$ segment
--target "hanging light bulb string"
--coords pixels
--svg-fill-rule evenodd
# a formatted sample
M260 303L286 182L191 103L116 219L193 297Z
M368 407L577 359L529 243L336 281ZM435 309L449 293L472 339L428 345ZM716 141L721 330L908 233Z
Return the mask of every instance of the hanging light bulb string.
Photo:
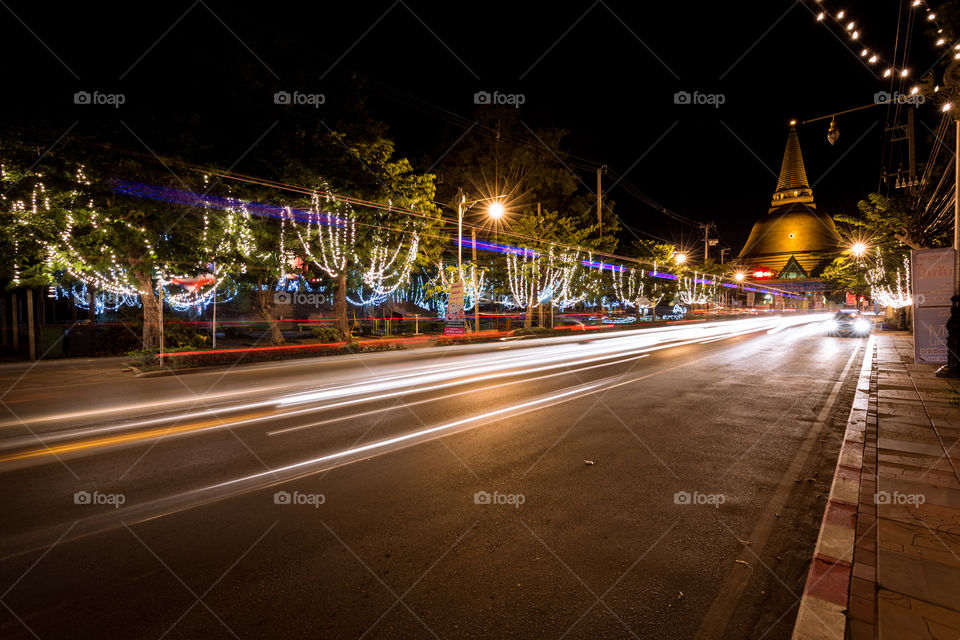
M808 0L813 6L812 10L817 21L829 25L833 25L845 35L848 48L859 56L870 67L880 69L879 74L884 79L908 78L911 73L906 61L906 56L901 64L889 60L880 55L877 49L862 45L863 35L862 26L846 9L834 10L827 9L823 0ZM934 47L941 49L952 46L955 59L960 59L960 43L947 43L944 29L937 19L937 15L925 0L909 0L910 21L923 14L923 22L935 29ZM921 91L920 86L914 86L910 93L915 95Z

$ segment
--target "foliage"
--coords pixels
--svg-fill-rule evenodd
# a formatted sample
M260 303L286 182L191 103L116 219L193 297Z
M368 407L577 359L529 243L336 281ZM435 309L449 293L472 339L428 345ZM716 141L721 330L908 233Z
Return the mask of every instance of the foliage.
M311 330L313 336L319 343L329 343L339 341L339 334L335 327L329 326L320 326L318 327L313 327Z
M459 189L463 189L469 200L500 198L505 206L511 229L515 218L535 213L539 204L541 211L555 211L581 229L590 228L596 236L596 198L592 190L595 178L588 168L586 181L571 170L571 159L563 147L569 132L558 128L532 129L520 120L516 108L481 107L476 112L476 124L465 133L457 131L439 147L441 181L437 196L443 202L453 203ZM613 210L613 202L605 198L603 202L603 238L594 238L597 250L612 251L616 248L619 225Z
M930 191L921 191L916 194L899 195L889 197L874 193L858 203L859 217L840 214L834 216L836 221L854 226L862 231L862 236L868 238L871 244L891 251L904 252L909 248L917 249L947 246L952 228L952 215L944 215L942 208L932 203Z

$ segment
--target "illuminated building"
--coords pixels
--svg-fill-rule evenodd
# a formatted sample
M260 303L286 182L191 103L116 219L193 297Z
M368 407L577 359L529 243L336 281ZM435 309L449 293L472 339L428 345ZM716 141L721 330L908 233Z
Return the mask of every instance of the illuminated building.
M755 223L747 241L738 258L749 278L797 293L810 293L824 290L823 282L816 277L838 249L841 240L831 216L817 210L812 189L808 182L795 125L791 124L778 182L768 213Z

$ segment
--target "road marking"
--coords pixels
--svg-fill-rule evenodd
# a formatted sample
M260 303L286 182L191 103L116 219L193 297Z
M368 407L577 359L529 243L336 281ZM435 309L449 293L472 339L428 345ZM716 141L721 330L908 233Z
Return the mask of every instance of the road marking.
M758 559L773 530L777 521L776 514L781 512L795 485L794 481L800 474L808 459L814 444L819 436L845 382L862 345L858 345L851 354L839 378L834 385L814 424L808 431L789 467L782 477L772 497L758 519L749 537L753 553ZM722 637L737 606L740 597L753 574L751 570L742 565L734 565L718 592L717 596L704 616L693 640L707 640L718 639Z

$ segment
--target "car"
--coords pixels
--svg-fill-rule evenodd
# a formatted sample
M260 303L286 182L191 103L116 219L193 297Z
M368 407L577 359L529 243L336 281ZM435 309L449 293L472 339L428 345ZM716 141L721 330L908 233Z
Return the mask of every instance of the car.
M828 335L835 336L857 337L869 334L871 330L872 323L867 319L856 309L844 309L837 312L828 322Z

